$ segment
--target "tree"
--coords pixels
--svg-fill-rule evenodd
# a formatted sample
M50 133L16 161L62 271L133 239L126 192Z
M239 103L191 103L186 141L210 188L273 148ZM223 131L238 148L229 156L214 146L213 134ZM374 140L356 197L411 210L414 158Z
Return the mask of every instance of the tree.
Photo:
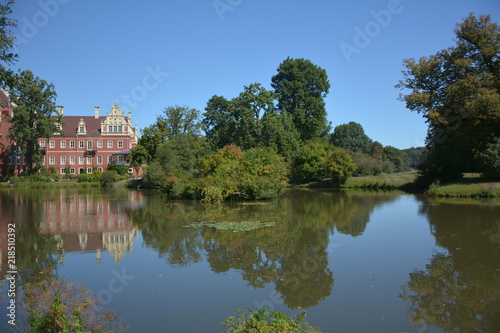
M161 135L164 140L175 139L191 139L201 137L202 124L199 120L200 112L196 109L185 106L170 106L165 108L162 115L157 117L156 125Z
M156 159L157 155L157 150L160 145L168 140L179 139L196 139L200 137L203 126L199 119L201 113L196 109L190 108L186 106L170 106L163 109L163 114L158 116L155 123L143 129L141 138L139 144L144 147L151 159Z
M39 164L42 155L38 145L38 138L45 138L49 139L52 134L60 131L57 126L61 121L62 115L56 113L56 108L55 103L56 93L53 85L37 77L28 69L19 73L16 79L11 86L11 101L14 106L13 117L9 119L11 126L9 130L8 136L14 143L12 149L20 150L24 152L28 174L30 175L33 170L33 164Z
M294 125L292 117L286 112L278 113L274 112L270 112L265 114L262 120L262 145L270 148L276 151L290 161L297 155L300 144L300 134Z
M142 165L146 164L151 158L151 157L148 152L144 146L139 144L131 150L130 154L127 157L127 162L129 162L130 166L130 167L134 168L137 174L138 174L140 169Z
M328 178L332 180L335 186L339 186L343 184L351 174L355 171L356 167L349 153L345 149L319 142L310 141L303 144L300 148L299 153L294 160L294 168L295 178L300 181L320 181Z
M456 45L428 57L423 57L418 60L407 59L403 62L406 68L403 72L404 79L395 86L401 89L409 89L410 93L399 96L409 110L421 113L429 125L428 129L425 159L421 169L424 176L431 179L437 178L444 181L459 178L466 171L476 171L481 168L491 170L487 165L489 160L481 160L482 153L500 137L500 30L497 24L491 22L490 16L482 14L479 18L471 14L461 23L457 24L455 31Z
M334 132L331 137L331 143L336 146L346 149L352 152L359 152L367 154L370 153L372 146L372 141L365 133L363 127L358 123L354 122L350 122L347 124L343 124L335 127Z
M244 86L244 90L235 98L228 100L224 97L220 96L213 96L208 102L204 114L203 123L206 129L207 137L214 148L221 148L227 145L233 144L245 149L249 149L262 145L264 132L263 127L263 118L275 112L274 102L276 94L263 88L260 83L253 83L248 86Z
M298 59L287 58L279 66L277 70L278 73L272 77L272 88L279 94L278 101L278 110L290 114L302 140L308 140L319 136L327 132L329 128L326 117L327 115L324 99L328 94L330 86L326 72L323 68L313 64L310 60L300 58Z
M14 0L6 0L5 3L0 4L0 83L2 87L9 84L14 76L12 72L6 68L6 65L10 65L17 60L17 55L13 52L15 36L11 29L17 27L16 21L8 17L12 12L12 7L14 3Z

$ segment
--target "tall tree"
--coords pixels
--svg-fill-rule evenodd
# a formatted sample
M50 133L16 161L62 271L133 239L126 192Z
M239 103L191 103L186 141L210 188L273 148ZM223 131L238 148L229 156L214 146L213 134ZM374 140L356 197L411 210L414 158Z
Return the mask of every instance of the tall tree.
M267 115L273 113L275 109L274 104L276 94L263 88L260 83L255 83L245 86L243 91L235 98L228 100L221 96L214 96L208 101L203 120L206 129L207 137L211 144L216 148L221 148L229 144L234 144L244 149L248 149L262 145L263 137L263 118Z
M56 93L53 85L37 77L30 70L26 70L19 73L14 81L11 85L11 101L15 107L13 113L13 117L9 119L11 126L8 136L14 143L12 149L23 150L27 167L27 174L31 174L35 163L39 163L42 155L39 149L38 142L38 138L50 138L52 134L60 131L57 126L61 121L61 115L57 113L55 103Z
M500 136L500 30L497 24L493 23L488 15L475 16L471 14L461 23L457 24L455 31L456 45L428 57L423 57L418 60L408 58L403 62L406 68L403 72L404 78L395 87L411 90L408 94L399 96L405 102L408 109L421 113L429 125L427 137L425 160L422 167L423 175L432 179L437 178L445 181L461 177L464 171L477 171L480 167L481 158L486 150L494 144ZM482 167L491 170L496 168L488 168L491 158L482 161ZM492 160L500 165L499 155L494 155ZM498 173L493 177L500 177Z
M352 152L361 152L366 154L370 153L372 146L372 141L365 133L363 127L358 123L354 122L350 122L347 124L343 124L335 127L334 132L331 137L331 141L334 145L348 150Z
M17 27L16 21L8 17L12 14L13 0L7 0L0 4L0 83L2 87L9 84L14 76L11 70L6 67L11 64L16 60L17 56L13 51L15 39L15 36L11 29Z
M139 142L146 150L148 155L154 160L157 156L157 148L168 140L192 140L200 138L203 126L200 120L200 114L199 110L185 106L170 106L163 109L163 114L158 116L155 123L143 129L141 138Z
M272 88L279 94L278 101L278 110L286 112L292 115L293 121L300 134L302 140L308 140L312 138L317 137L329 130L329 125L326 118L327 114L324 99L329 92L330 86L326 72L324 69L314 64L309 60L301 58L298 59L288 58L279 65L277 71L278 73L272 77Z

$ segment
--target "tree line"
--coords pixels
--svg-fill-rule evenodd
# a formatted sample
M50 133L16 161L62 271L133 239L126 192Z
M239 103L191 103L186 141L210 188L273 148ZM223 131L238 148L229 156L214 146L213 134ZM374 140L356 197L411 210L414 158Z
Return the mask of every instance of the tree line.
M330 84L325 70L306 59L287 58L278 66L276 74L271 77L271 91L258 82L243 87L243 91L235 98L214 95L208 101L204 112L185 106L167 106L153 124L144 128L138 145L129 156L129 161L135 168L147 163L145 186L165 188L172 195L178 197L207 197L208 189L225 193L221 198L234 193L242 193L245 198L252 199L272 196L269 190L278 188L288 180L299 183L329 179L334 186L340 186L352 175L375 175L383 172L389 173L407 170L413 163L407 153L390 146L384 146L368 137L360 124L353 122L337 126L332 132L327 117L324 99L329 92ZM260 173L260 189L245 189L251 174L245 166L251 163L268 169L267 174ZM233 162L241 155L246 159L251 155L254 159L243 166ZM209 160L221 169L213 168L207 173L206 165ZM220 179L210 178L210 182L199 180L221 174Z

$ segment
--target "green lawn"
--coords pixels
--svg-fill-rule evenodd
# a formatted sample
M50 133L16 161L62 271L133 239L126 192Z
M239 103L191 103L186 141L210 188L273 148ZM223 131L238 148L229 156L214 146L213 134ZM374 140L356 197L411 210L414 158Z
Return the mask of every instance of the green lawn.
M417 176L417 173L414 171L409 171L407 172L403 172L391 174L382 174L375 176L352 177L351 176L343 186L345 188L398 188L406 184L413 182Z

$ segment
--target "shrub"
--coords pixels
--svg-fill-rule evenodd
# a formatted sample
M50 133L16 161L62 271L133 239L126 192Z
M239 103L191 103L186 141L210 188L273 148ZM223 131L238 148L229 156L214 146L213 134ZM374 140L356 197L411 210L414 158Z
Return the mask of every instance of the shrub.
M116 180L118 174L113 170L110 171L106 171L101 174L100 177L99 181L102 187L111 187Z
M79 174L76 176L77 182L81 183L82 182L93 182L94 180L92 174Z
M143 188L156 188L165 187L166 185L165 181L167 177L161 166L158 162L152 162L146 167L145 174L143 178Z
M99 312L97 306L97 299L91 294L90 290L68 283L66 279L59 279L51 276L41 282L26 285L23 289L23 294L22 303L29 316L26 321L26 332L73 332L77 333L92 332L109 332L124 329L120 319L115 312L107 310Z
M257 311L248 308L246 312L237 311L237 313L241 313L238 318L232 317L228 318L225 322L221 323L221 326L232 326L226 333L251 333L249 332L263 333L320 333L322 330L312 328L305 320L306 314L304 310L298 315L293 318L289 318L279 311L271 312L265 308Z
M108 171L116 171L118 175L122 176L127 174L128 172L129 166L121 165L112 165L107 168Z

